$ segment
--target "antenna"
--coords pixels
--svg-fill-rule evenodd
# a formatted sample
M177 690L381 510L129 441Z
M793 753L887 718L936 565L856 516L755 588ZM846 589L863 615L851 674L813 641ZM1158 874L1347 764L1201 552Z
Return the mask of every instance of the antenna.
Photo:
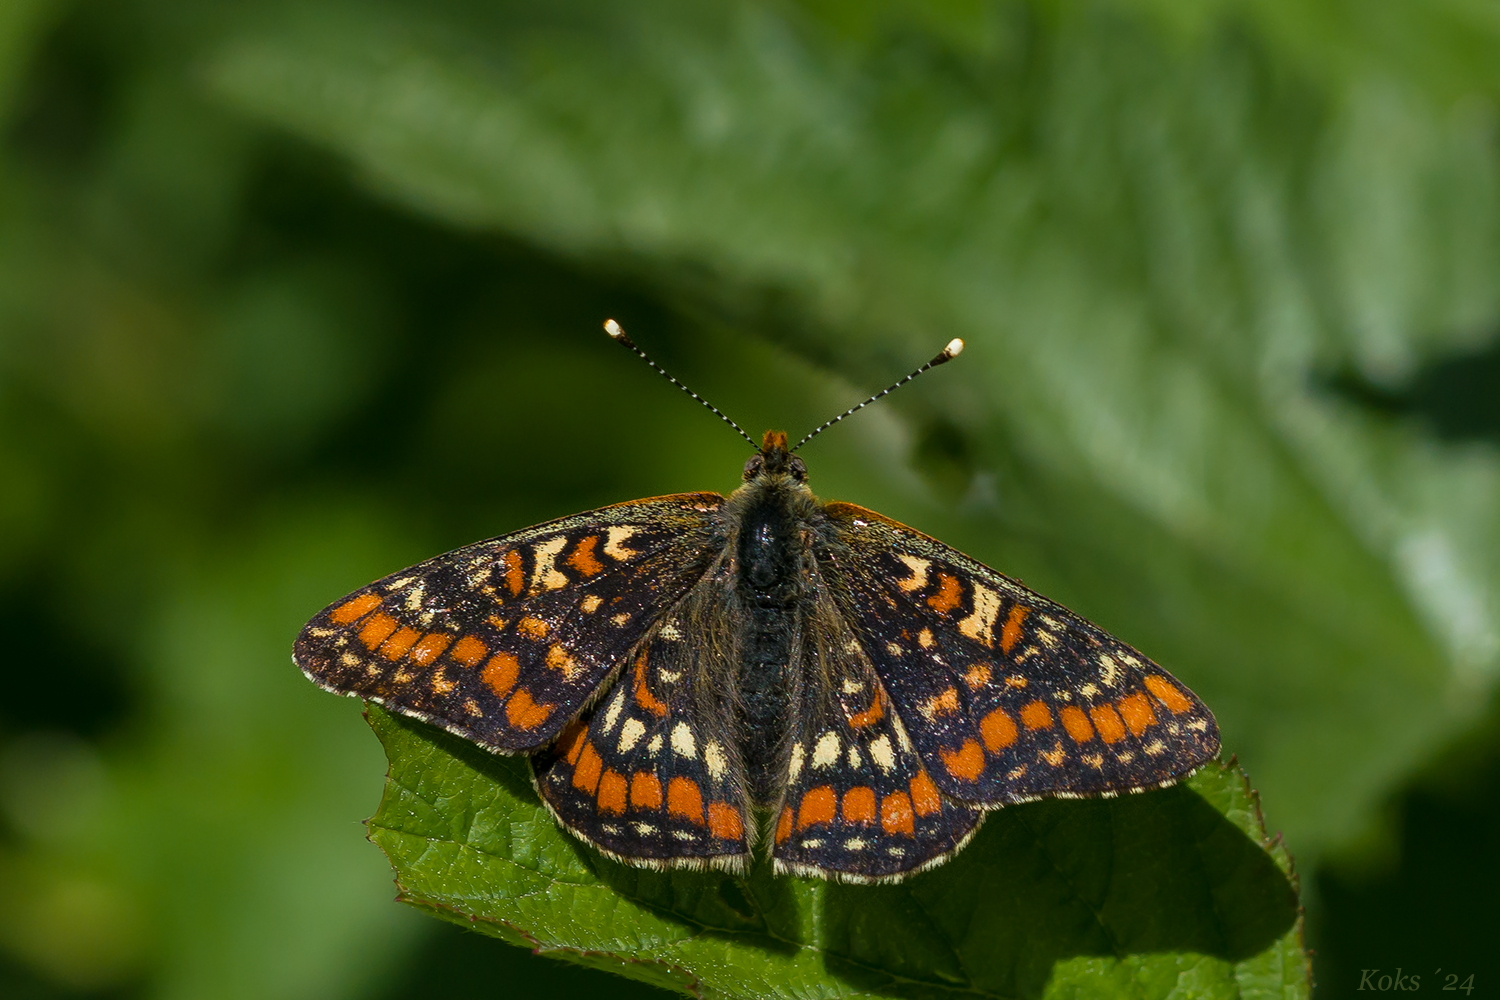
M604 322L604 329L613 340L631 350L653 369L716 415L731 427L759 453L760 448L750 436L737 424L721 411L684 385L658 365L633 342L615 320L609 319Z
M937 356L888 387L816 428L801 439L790 451L795 452L817 435L839 422L904 385L930 369L947 362L960 354L964 347L964 342L958 338L953 338Z

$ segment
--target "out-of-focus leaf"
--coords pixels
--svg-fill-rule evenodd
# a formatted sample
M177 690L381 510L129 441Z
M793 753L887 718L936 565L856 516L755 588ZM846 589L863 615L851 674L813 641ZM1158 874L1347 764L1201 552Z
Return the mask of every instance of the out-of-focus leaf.
M1358 835L1382 793L1470 713L1500 658L1500 470L1493 448L1443 448L1319 393L1318 373L1348 366L1389 382L1435 351L1480 342L1500 316L1500 234L1488 91L1445 107L1411 81L1353 73L1327 89L1277 63L1276 40L1215 20L1186 43L1117 7L994 6L983 45L951 45L952 31L839 35L785 7L741 4L709 9L670 3L522 12L454 3L418 18L324 1L242 32L207 64L213 87L241 107L348 155L381 190L461 225L500 228L581 259L622 262L669 290L728 309L776 300L778 311L750 310L750 325L873 382L957 332L971 345L927 419L956 430L965 499L942 514L887 509L1060 597L1166 662L1203 694L1268 800L1271 817L1309 857Z
M282 649L310 596L371 571L402 548L381 520L347 503L337 516L288 510L273 527L212 546L213 558L179 570L145 636L153 710L134 739L85 756L55 736L10 744L0 756L0 820L24 811L24 852L0 849L0 946L74 988L119 987L150 971L150 996L162 998L336 998L363 995L407 953L422 927L391 906L386 870L372 851L351 850L379 782L379 753L339 704L308 690Z
M707 997L1016 996L1166 997L1186 988L1194 997L1308 996L1309 982L1300 943L1300 920L1285 850L1267 839L1253 795L1236 768L1214 763L1181 787L1113 800L1037 803L993 812L977 837L954 862L892 887L847 886L815 880L773 877L762 865L746 880L717 873L653 872L609 862L561 832L531 790L524 760L496 758L463 741L372 706L367 714L391 761L385 797L371 824L371 837L391 858L404 901L520 945L685 992Z
M158 997L357 997L398 961L420 930L392 913L371 858L346 850L346 837L359 834L359 801L369 794L370 754L338 720L337 706L321 705L276 665L286 662L279 641L311 591L333 585L405 547L379 516L347 503L339 513L286 511L268 531L253 530L210 549L215 558L186 568L147 640L160 724L128 754L118 756L120 810L105 827L118 841L94 847L112 852L130 884L151 885L158 910L150 915L164 969L154 989Z
M7 121L14 99L15 93L33 47L56 17L62 5L58 0L11 0L0 8L0 123Z

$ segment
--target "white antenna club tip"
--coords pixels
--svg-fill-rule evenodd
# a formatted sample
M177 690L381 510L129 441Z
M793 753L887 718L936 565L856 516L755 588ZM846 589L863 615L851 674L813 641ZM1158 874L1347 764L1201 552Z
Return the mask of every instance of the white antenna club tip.
M611 338L618 339L624 336L624 331L614 319L607 319L604 324L604 329Z
M947 345L943 353L950 359L960 354L963 350L965 345L963 340L958 338L953 338Z

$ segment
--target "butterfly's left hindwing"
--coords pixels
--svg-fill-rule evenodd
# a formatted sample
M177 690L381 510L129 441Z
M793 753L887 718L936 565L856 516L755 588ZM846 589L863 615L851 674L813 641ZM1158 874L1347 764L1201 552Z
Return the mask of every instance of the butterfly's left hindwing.
M943 544L864 508L837 502L825 507L840 543L820 559L820 566L938 788L949 797L991 807L1049 796L1103 795L1169 785L1215 757L1220 747L1215 719L1202 702L1155 663L1070 611Z
M716 553L709 539L722 496L703 493L668 496L603 508L461 548L380 580L329 606L310 621L296 641L294 659L310 679L326 689L375 701L393 710L427 721L497 752L532 751L555 739L654 624L700 577Z

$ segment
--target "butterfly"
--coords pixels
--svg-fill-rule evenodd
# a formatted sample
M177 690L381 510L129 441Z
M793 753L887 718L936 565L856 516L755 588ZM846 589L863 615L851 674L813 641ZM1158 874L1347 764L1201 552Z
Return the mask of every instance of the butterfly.
M1067 609L927 535L852 503L819 501L808 487L806 466L783 433L768 430L759 445L710 405L756 447L733 494L687 493L616 504L466 546L384 578L335 602L309 621L296 641L294 660L315 684L436 725L495 753L528 754L539 799L566 830L614 860L646 867L712 867L745 874L758 851L768 854L777 872L862 882L892 881L942 863L963 848L991 809L1046 797L1110 796L1173 784L1218 754L1215 717L1191 691L1142 654ZM808 435L800 443L963 349L956 339L933 361ZM610 321L610 335L662 371Z

